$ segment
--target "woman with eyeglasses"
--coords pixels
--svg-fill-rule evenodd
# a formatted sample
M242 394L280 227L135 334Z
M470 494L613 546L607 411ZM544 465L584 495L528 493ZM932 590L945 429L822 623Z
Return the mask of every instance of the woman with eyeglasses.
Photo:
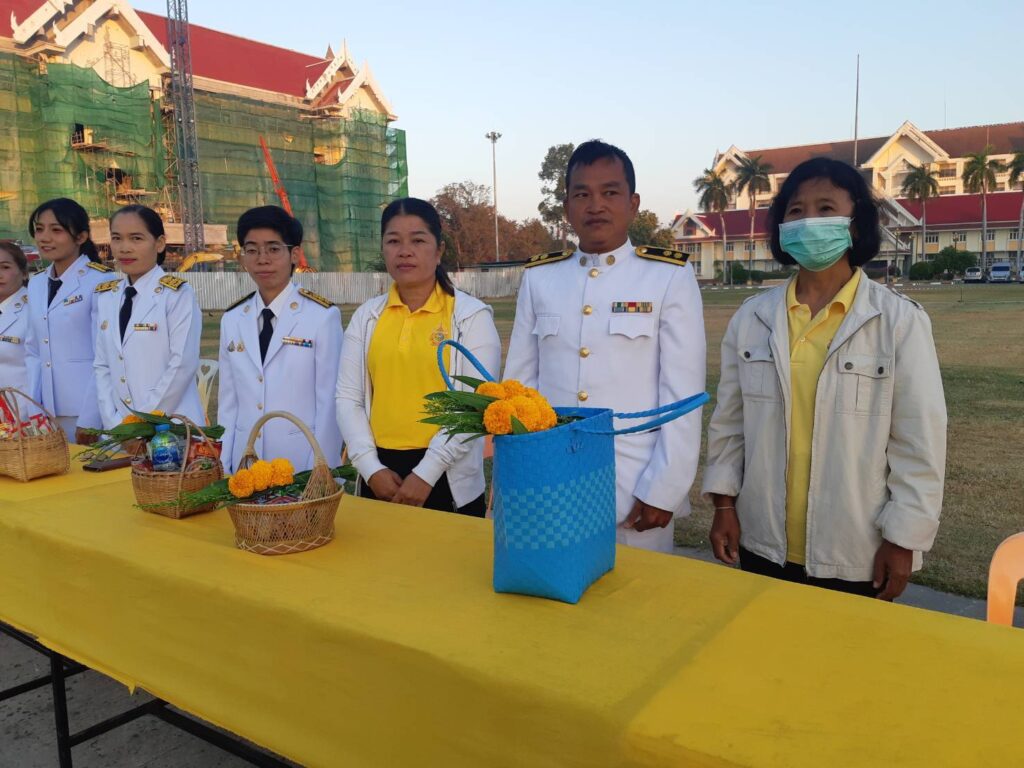
M312 429L331 467L340 463L341 437L335 416L334 392L342 346L341 311L328 300L293 283L291 277L298 262L303 230L300 222L278 206L265 206L247 210L238 220L237 231L242 265L258 289L236 302L223 314L220 331L218 423L224 427L222 461L228 473L236 470L254 423L264 414L276 410L291 412ZM261 429L255 444L256 455L266 459L288 458L298 472L312 468L314 455L308 441L292 423L274 418Z

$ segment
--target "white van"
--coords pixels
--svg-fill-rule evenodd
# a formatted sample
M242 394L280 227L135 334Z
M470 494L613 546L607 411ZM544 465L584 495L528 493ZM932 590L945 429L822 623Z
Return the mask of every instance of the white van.
M993 283L1011 283L1013 278L1011 265L1007 262L1000 262L993 264L990 270L989 281Z

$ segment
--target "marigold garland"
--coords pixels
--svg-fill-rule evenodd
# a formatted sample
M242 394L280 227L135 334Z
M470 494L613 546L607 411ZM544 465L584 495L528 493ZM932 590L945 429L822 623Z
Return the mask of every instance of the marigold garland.
M483 421L484 427L488 433L496 435L510 434L512 432L511 417L516 414L515 406L507 400L497 400L487 406L483 414Z
M249 469L253 480L254 489L259 492L271 487L273 480L273 470L272 466L269 462L262 460L256 460Z
M294 478L294 468L291 462L286 458L275 458L270 463L273 471L272 486L288 485L292 483Z
M240 469L233 475L228 478L228 488L232 495L237 498L245 498L252 495L255 491L254 481L250 470L246 469Z

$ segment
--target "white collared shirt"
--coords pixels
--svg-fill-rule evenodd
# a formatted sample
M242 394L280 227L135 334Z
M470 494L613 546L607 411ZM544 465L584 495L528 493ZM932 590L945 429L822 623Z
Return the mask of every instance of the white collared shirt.
M255 296L256 307L257 329L261 333L263 329L263 309L268 308L272 311L274 316L271 320L272 328L276 329L276 323L278 318L282 316L292 296L298 290L294 283L289 282L269 305L265 304L258 289Z

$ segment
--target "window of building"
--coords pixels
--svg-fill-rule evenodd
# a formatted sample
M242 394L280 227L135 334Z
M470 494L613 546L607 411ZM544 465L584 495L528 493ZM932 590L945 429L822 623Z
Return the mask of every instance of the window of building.
M938 233L926 233L925 242L928 244L938 244L939 240L939 236Z
M682 247L683 252L692 255L701 253L701 243L684 243Z
M941 168L939 172L939 178L945 179L952 178L956 177L956 166L950 167Z
M995 236L996 234L995 230L988 230L987 233L987 240L991 242L995 240Z
M956 194L956 186L940 186L939 191L939 195L951 195Z
M735 243L733 242L728 242L726 243L726 247L725 249L727 253L731 253L734 252L735 248L734 249Z
M966 242L966 233L962 232L953 232L953 243L962 243Z

